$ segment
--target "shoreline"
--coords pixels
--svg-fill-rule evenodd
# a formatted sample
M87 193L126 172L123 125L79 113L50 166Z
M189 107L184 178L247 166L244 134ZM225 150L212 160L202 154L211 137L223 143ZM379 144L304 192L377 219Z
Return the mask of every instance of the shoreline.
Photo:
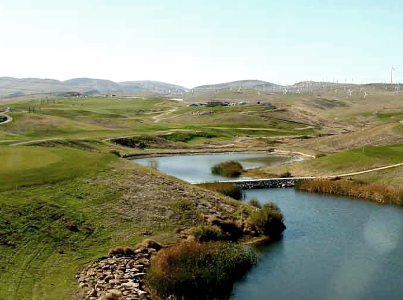
M314 158L315 156L306 153L290 151L277 149L273 148L267 149L247 149L243 148L237 149L231 148L233 149L187 149L183 151L179 149L173 151L167 152L161 152L139 153L127 154L122 157L129 159L134 158L142 158L161 157L165 157L183 155L190 155L217 154L231 154L235 153L256 154L277 154L278 156L306 158Z

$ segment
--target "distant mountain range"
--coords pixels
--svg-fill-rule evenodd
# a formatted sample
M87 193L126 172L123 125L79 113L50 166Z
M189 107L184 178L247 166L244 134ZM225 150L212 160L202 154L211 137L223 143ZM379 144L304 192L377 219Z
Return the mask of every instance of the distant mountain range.
M184 87L167 83L155 81L138 81L116 82L108 80L88 78L77 78L61 81L50 79L26 78L21 79L9 77L0 77L0 96L18 96L34 94L49 94L78 93L97 94L119 92L146 92L162 94L175 94L187 92L189 90Z
M271 91L269 90L277 90L285 87L261 80L243 80L224 83L198 86L191 89L181 86L163 82L155 81L136 81L114 82L109 80L89 78L75 78L64 81L60 81L52 79L24 78L21 79L9 77L0 77L0 97L8 97L39 94L66 95L74 95L78 93L90 95L110 93L150 93L164 95L174 95L183 94L189 92L196 93L207 93L226 89L235 91L247 89ZM319 88L325 85L335 84L333 83L305 82L300 82L285 88L293 90L297 90L308 86L314 89Z

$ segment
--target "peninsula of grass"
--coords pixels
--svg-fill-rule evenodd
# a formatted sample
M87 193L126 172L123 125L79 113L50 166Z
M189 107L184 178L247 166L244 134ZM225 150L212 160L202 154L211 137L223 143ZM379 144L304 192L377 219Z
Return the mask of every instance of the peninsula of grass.
M240 163L235 161L229 161L225 162L222 162L213 166L211 169L211 173L213 174L227 177L232 178L240 176L244 169Z
M384 204L392 204L402 206L403 204L403 188L394 188L379 184L373 184L362 182L358 182L347 180L315 180L311 181L298 181L295 187L298 190L314 193L328 194L368 200Z

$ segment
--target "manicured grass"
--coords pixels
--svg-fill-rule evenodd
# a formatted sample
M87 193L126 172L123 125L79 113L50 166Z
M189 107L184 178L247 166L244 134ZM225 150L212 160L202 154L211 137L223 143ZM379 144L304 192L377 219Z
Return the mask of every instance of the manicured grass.
M306 163L311 165L315 169L329 170L333 172L339 171L340 172L351 170L352 168L357 171L369 169L375 167L403 162L403 145L390 145L392 146L372 147L364 147L362 148L349 150L308 161Z
M84 175L89 175L103 168L112 161L117 159L115 155L95 153L73 149L57 148L29 147L0 147L0 164L2 167L0 170L0 190L15 189L26 186L39 185L47 183L52 183Z
M249 172L245 175L260 176L266 176L263 174L281 174L289 171L294 176L320 176L339 175L352 172L362 171L394 164L403 163L403 145L390 145L388 146L381 146L377 147L373 146L369 147L365 147L344 151L334 154L329 154L325 156L280 166L259 168Z

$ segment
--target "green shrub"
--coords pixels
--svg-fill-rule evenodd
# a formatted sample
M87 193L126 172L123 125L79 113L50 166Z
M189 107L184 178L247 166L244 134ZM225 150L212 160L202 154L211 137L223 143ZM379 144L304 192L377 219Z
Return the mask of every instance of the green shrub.
M115 150L111 150L110 153L117 156L118 157L122 157L119 151Z
M253 249L236 243L213 242L207 243L190 242L188 243L180 243L169 248L161 250L152 261L146 277L147 282L157 293L161 298L188 299L193 300L204 299L225 299L230 295L234 282L242 277L257 261L257 255Z
M213 183L200 184L199 186L207 189L213 191L218 192L226 196L231 197L237 200L241 200L244 196L244 193L241 187L234 185L236 184L228 183L215 182Z
M292 174L288 171L286 172L285 172L281 174L280 173L280 178L287 178L292 177Z
M276 237L280 235L286 228L283 222L283 215L278 207L275 203L270 202L263 205L263 207L259 210L254 212L249 216L248 221L251 225L253 225L262 230L265 235L272 237Z
M233 161L226 161L228 162L223 162L216 165L211 168L211 173L217 175L219 175L227 177L236 177L240 176L243 171L243 167L242 166L239 162Z
M193 139L198 138L212 138L216 137L216 135L208 133L202 132L173 132L175 133L165 135L161 135L160 137L165 139L166 140L174 142L188 142Z
M206 225L202 225L194 228L193 227L192 234L196 239L197 241L202 242L216 241L221 239L222 235L222 232L220 228L216 226Z
M248 203L252 206L256 208L260 208L258 209L262 208L262 206L259 200L255 198L253 198L249 200Z

